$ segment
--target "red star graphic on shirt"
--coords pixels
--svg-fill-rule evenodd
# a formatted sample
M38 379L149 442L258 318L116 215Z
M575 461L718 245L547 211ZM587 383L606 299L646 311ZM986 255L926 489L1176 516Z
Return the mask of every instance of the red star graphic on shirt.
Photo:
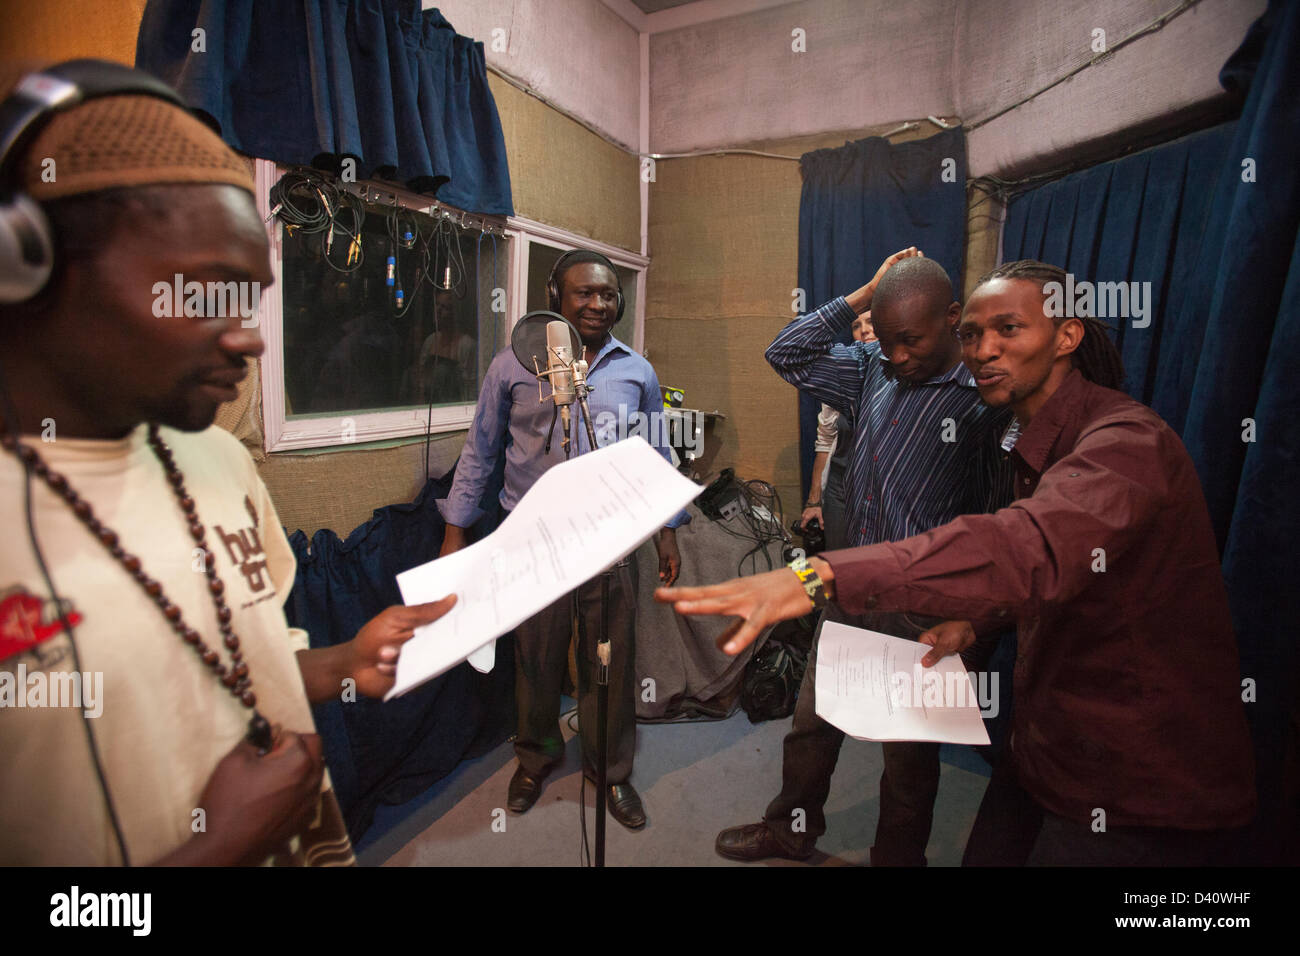
M64 625L53 601L44 601L20 586L7 589L0 594L0 661L49 639L64 630ZM77 612L69 610L67 617L69 623L74 626L82 621L82 616Z

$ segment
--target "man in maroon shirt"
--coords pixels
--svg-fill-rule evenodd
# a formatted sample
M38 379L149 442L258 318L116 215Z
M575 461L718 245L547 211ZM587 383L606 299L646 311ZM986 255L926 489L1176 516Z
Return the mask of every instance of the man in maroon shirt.
M1152 410L1122 394L1119 357L1099 322L1055 313L1047 284L1066 280L1060 268L1022 260L984 276L967 303L957 335L981 396L991 406L1011 406L1017 416L1002 445L1014 460L1018 500L994 515L970 515L906 540L826 553L808 562L817 576L783 570L703 588L659 589L656 596L684 614L722 614L742 618L723 635L724 649L737 654L774 621L798 616L830 597L848 612L907 611L985 622L1015 618L1019 638L1010 752L993 774L967 847L964 864L1075 864L1190 865L1220 861L1235 830L1249 822L1255 810L1253 757L1240 695L1238 656L1214 536L1198 478L1182 442Z

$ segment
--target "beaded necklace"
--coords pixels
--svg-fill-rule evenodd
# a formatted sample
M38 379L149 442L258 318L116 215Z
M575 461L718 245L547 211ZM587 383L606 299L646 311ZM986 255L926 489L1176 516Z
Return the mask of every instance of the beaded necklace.
M207 646L201 635L184 620L180 607L172 602L165 593L161 583L146 573L139 558L123 550L117 533L100 522L89 503L71 488L65 476L51 469L33 448L20 442L8 430L0 435L0 446L19 457L25 466L66 502L76 516L155 603L174 632L195 651L228 691L252 712L247 739L264 755L273 745L272 727L257 709L249 668L231 624L232 614L224 598L225 587L215 570L215 554L207 548L205 529L198 517L194 500L186 493L183 476L174 462L172 451L162 439L157 424L148 425L148 444L162 465L173 493L187 520L190 534L204 555L204 568L224 645L230 651L231 665L222 664L219 653Z

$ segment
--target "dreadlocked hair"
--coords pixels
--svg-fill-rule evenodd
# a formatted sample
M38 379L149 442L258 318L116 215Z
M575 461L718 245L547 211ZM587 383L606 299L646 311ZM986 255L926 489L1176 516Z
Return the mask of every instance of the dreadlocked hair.
M1123 390L1124 372L1122 357L1106 331L1112 327L1091 316L1077 316L1084 326L1084 336L1071 356L1073 366L1086 378L1097 385L1118 390ZM976 288L994 279L1002 278L1035 281L1041 289L1049 282L1056 282L1064 289L1066 282L1066 271L1060 267L1034 260L1025 259L1003 264L979 278ZM1054 317L1054 322L1059 325L1065 316Z

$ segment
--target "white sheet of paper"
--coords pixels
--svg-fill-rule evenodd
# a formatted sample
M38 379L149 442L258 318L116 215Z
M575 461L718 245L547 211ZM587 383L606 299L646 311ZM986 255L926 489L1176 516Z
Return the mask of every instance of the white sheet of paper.
M468 655L467 661L474 669L481 673L488 673L493 669L495 662L496 641L494 640Z
M641 437L631 437L546 470L494 534L458 552L399 574L396 580L406 605L429 602L456 592L457 604L442 618L417 630L401 649L394 686L384 699L399 696L467 659L481 670L490 669L495 653L495 639L631 552L702 491L700 487L677 472Z
M958 656L945 657L932 668L922 668L921 659L929 649L929 645L829 621L822 626L817 655L816 684L816 712L820 717L855 738L882 741L921 741L984 745L991 743L981 717L976 687Z

